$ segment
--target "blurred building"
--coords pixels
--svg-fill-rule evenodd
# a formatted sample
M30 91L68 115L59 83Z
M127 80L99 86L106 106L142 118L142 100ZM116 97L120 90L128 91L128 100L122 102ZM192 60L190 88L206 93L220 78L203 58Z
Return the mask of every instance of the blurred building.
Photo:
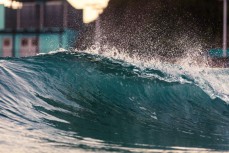
M0 57L19 57L32 56L38 53L45 53L56 50L60 48L65 48L74 47L78 37L79 32L83 25L82 20L82 12L73 8L72 6L65 1L61 0L18 0L23 4L21 9L14 9L5 7L2 5L0 5Z

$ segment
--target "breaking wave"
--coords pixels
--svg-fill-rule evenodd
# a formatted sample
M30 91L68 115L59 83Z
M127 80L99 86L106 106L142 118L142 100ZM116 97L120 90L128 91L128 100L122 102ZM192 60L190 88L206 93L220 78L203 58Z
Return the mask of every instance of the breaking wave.
M0 152L56 152L63 151L67 152L82 151L100 152L119 151L141 152L152 151L209 151L224 151L229 150L229 69L217 69L193 66L189 64L179 63L173 64L165 63L155 60L146 61L133 57L129 57L119 53L99 54L87 51L83 52L70 52L66 51L26 58L0 58L0 143Z

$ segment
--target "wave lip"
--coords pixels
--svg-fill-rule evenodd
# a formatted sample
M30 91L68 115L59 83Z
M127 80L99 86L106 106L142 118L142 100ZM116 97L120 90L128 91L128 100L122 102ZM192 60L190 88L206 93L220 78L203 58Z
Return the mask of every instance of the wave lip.
M228 69L195 68L150 61L151 64L137 65L141 62L108 57L104 55L91 54L83 52L58 52L56 53L19 59L0 59L0 104L1 135L0 140L6 152L9 145L14 149L22 145L24 150L29 151L33 145L38 150L41 144L52 151L68 149L72 150L119 151L128 151L139 152L149 150L187 151L196 151L195 147L202 151L229 151L229 131L228 127L229 115L227 79L229 73ZM16 134L24 141L19 142L13 139ZM6 139L8 135L12 139Z

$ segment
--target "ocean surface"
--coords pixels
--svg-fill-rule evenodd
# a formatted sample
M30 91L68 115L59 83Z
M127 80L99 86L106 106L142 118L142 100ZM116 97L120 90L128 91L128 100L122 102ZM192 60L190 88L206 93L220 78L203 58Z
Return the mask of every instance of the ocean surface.
M184 62L179 64L171 64L158 61L143 61L114 54L114 57L84 52L71 52L65 51L23 58L0 58L0 152L23 153L48 152L52 153L66 152L148 152L229 152L229 69L202 67L193 66Z

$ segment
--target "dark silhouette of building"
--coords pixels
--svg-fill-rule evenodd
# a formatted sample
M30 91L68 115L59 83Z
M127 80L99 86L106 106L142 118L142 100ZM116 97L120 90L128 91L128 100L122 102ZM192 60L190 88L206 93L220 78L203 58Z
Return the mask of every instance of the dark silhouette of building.
M78 38L79 30L83 27L82 16L82 11L74 9L67 1L53 0L39 0L33 1L29 0L19 0L23 5L21 9L14 9L0 6L0 12L2 12L2 15L0 15L0 22L2 22L2 25L0 25L0 56L4 57L9 56L18 57L31 56L35 55L39 53L46 53L62 48L66 49L70 47L75 47L75 44Z

